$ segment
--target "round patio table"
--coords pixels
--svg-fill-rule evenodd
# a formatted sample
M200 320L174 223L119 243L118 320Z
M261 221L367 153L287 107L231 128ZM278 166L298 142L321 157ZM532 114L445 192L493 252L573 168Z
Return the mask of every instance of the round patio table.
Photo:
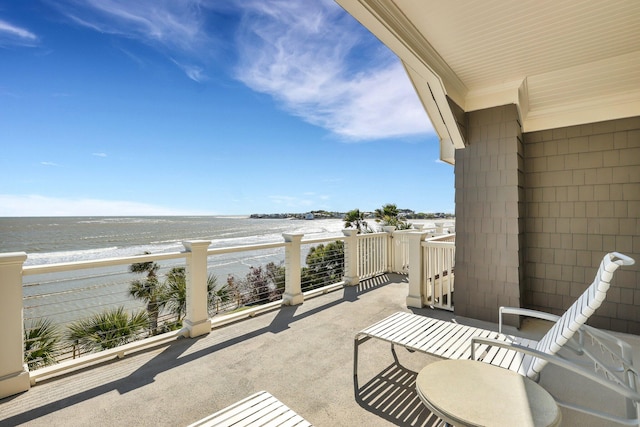
M536 383L512 371L481 362L469 360L445 360L429 364L419 372L416 381L417 393L425 405L445 422L457 426L545 426L559 426L561 421L561 413L556 403L549 393Z

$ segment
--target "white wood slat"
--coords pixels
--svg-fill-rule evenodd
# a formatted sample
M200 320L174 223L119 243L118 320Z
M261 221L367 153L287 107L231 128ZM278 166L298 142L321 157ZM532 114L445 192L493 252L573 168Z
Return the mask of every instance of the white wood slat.
M419 318L413 318L403 315L394 315L371 330L366 330L362 332L390 342L398 341L403 334L414 330L415 325L419 324ZM405 313L397 313L401 314Z
M535 347L537 342L503 334L493 331L453 323L405 312L398 312L361 331L358 335L372 337L414 350L449 359L469 359L471 355L471 338L476 336L523 344L529 346ZM481 355L486 352L482 361L489 363L522 372L524 359L518 352L494 346L483 345L478 346L476 354Z
M523 354L513 350L506 349L502 349L501 353L503 356L500 366L504 368L513 370L517 372L522 362ZM514 336L510 336L510 342L514 344L521 345L526 342L523 338Z
M250 426L279 427L291 427L295 426L302 427L312 426L308 422L266 391L262 391L248 397L213 414L189 426L190 427L246 427Z
M403 345L407 345L411 342L412 338L423 333L428 327L427 323L423 319L427 318L418 318L420 317L413 319L409 322L403 322L402 327L397 328L394 334L390 335L394 342L401 343Z
M410 347L417 350L425 352L429 351L430 347L436 342L442 338L446 333L444 329L447 325L439 321L432 322L432 323L428 329L424 330L419 334L413 337L410 343Z
M535 348L539 344L535 341L514 336L501 334L497 332L440 320L405 312L398 312L359 332L357 336L366 336L375 338L414 350L449 359L469 359L471 355L471 339L476 336L494 339ZM482 344L476 348L476 356L483 356L482 361L521 373L525 372L533 358L524 356L516 351L488 345Z
M417 341L415 348L421 351L431 353L438 355L437 353L437 349L440 348L442 342L447 338L447 334L451 331L455 324L447 322L439 322L436 329L435 328L432 335L423 337L418 343Z
M242 414L246 416L233 425L235 427L240 427L261 426L265 423L287 411L289 409L285 407L277 400L273 401L269 400L269 404L258 408L253 407L253 412Z
M366 334L382 334L385 329L388 328L389 324L392 324L403 317L402 315L403 313L398 312L368 327L359 333Z
M465 348L470 347L471 343L471 338L480 334L481 330L474 328L468 328L463 330L463 334L458 337L455 342L451 342L448 346L448 349L442 353L442 357L449 359L453 358L455 354L463 352Z
M249 418L254 417L256 413L259 413L274 403L269 396L265 399L261 400L258 402L252 402L251 406L245 408L235 413L233 417L227 418L223 424L225 426L229 426L240 427L248 425L246 421L248 417Z
M517 357L514 357L511 364L510 363L509 369L522 375L526 375L527 370L530 363L533 358L531 356L520 353L517 353ZM537 344L537 341L531 340L524 338L520 338L514 343L522 346L530 348L535 348Z
M468 345L464 348L460 348L454 353L450 355L450 359L471 359L471 339L469 339ZM496 339L500 335L496 332L487 330L480 329L476 329L476 336L484 338L489 338ZM476 357L484 353L490 347L485 344L481 344L476 346Z
M253 413L257 409L269 404L268 400L270 396L262 395L254 395L233 405L223 409L212 416L210 422L203 425L210 426L231 426L239 422L249 414Z
M487 363L499 365L499 361L502 360L497 358L499 347L493 346L489 346L487 350L486 355L481 360ZM499 334L496 339L502 341L507 342L509 341L509 337L503 334Z
M461 326L456 324L449 324L441 331L442 333L437 340L432 341L430 346L425 348L431 353L444 358L444 353L460 339L460 336L464 334L464 328L461 328Z
M495 347L497 348L497 352L491 363L492 365L497 366L504 368L507 368L509 364L510 360L509 359L509 354L513 352L512 351L504 348L499 347Z
M430 337L437 333L439 325L438 321L435 319L431 319L427 318L428 320L421 323L420 327L411 333L406 336L405 344L413 348L419 346L422 341L427 337Z

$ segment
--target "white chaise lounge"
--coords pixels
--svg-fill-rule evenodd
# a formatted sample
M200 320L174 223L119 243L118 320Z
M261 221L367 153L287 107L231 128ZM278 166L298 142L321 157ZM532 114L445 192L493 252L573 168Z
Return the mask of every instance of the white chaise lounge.
M638 372L633 366L630 346L625 342L609 334L586 325L586 321L603 302L614 273L619 266L635 264L633 259L618 253L610 253L604 256L593 282L569 309L561 316L525 309L501 307L499 313L500 324L498 332L458 324L404 312L398 312L370 326L356 334L354 346L354 375L357 385L358 359L358 349L361 344L372 338L391 343L392 354L397 358L394 347L398 345L412 351L417 351L449 359L472 359L506 368L537 381L546 363L553 363L592 380L620 394L626 401L627 413L625 418L555 399L559 405L594 415L607 420L629 425L640 425L640 395L637 391ZM539 342L516 336L502 334L502 314L514 314L539 318L556 322ZM595 369L589 369L556 355L561 348L573 350L576 354L585 356ZM604 357L597 355L584 346L585 337L590 337L604 353Z
M189 427L242 427L255 426L284 427L313 427L311 424L280 401L269 393L265 391L260 391L188 426Z

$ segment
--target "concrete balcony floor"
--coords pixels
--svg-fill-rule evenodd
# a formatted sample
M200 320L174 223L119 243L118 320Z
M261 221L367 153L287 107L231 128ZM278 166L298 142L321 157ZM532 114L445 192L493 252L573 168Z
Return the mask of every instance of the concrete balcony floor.
M387 344L372 340L360 346L359 384L356 392L353 380L353 338L358 331L396 311L407 311L405 300L407 293L406 277L396 275L386 275L360 284L357 288L347 288L309 299L299 306L287 307L214 330L207 336L196 339L183 339L39 383L27 392L0 400L0 425L67 426L183 426L196 421L257 391L266 390L316 426L346 426L437 425L438 421L421 403L414 390L415 377L420 369L438 358L398 349L400 364L395 363ZM543 374L541 385L562 397L569 396L607 408L623 408L621 399L615 399L548 367ZM602 420L563 409L563 425L603 426ZM526 322L521 332L511 328L506 332L536 337L542 334L545 324ZM452 313L420 308L416 313L446 319L453 318ZM495 329L497 325L456 317L457 322ZM636 360L640 360L638 337L625 335L634 347Z

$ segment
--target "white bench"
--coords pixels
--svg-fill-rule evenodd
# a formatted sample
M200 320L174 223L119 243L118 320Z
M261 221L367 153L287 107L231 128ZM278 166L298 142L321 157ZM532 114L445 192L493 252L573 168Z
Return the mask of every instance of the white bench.
M312 425L269 393L265 391L261 391L225 408L188 426L191 427L223 427L232 426L236 427L251 426L307 427Z

